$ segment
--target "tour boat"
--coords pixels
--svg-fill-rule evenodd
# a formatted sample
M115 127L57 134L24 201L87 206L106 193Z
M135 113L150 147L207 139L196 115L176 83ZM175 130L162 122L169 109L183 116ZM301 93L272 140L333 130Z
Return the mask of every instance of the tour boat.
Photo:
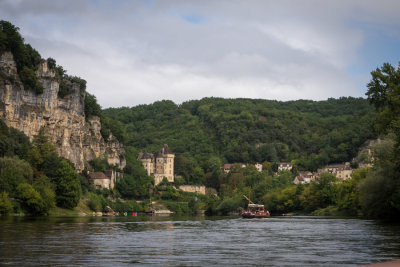
M266 211L263 204L254 204L250 199L250 194L249 192L249 197L248 199L245 195L244 197L249 201L247 210L242 211L242 217L245 218L265 218L270 217L270 215L269 211Z
M242 213L242 217L245 218L265 218L270 217L270 215L269 211L265 211L264 206L265 205L259 204L249 203L248 205L248 209L243 211Z

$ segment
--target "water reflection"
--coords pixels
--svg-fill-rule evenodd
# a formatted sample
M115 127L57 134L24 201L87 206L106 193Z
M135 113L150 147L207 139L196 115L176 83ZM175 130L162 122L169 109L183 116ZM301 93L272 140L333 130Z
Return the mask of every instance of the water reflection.
M235 217L163 217L153 216L123 217L52 217L36 218L14 217L0 219L0 264L8 264L22 266L53 265L120 266L138 264L202 266L207 265L245 265L294 266L303 265L356 266L400 257L400 226L364 220L305 217L289 217L248 220Z

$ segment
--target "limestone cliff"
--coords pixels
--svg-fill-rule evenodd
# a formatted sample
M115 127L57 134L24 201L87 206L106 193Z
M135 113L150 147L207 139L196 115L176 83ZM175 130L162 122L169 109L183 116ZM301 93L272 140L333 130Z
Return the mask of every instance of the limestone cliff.
M59 83L55 77L55 72L48 68L47 62L43 59L36 73L40 82L44 89L43 93L38 95L31 90L24 90L23 85L18 75L15 61L11 53L5 52L0 57L0 116L9 127L13 127L24 132L31 139L39 132L40 128L44 127L46 135L48 135L58 150L59 155L68 159L73 162L77 170L83 170L87 165L88 161L96 157L106 155L110 164L119 165L122 169L125 165L124 149L121 144L111 135L106 142L102 137L100 133L101 125L98 117L94 117L86 121L84 111L84 100L85 92L75 83L71 84L72 88L71 93L61 99L58 97Z

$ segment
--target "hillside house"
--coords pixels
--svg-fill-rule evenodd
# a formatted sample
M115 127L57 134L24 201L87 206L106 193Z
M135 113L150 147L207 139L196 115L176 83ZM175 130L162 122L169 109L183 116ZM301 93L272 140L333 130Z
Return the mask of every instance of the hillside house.
M230 164L226 163L228 164L224 164L222 168L224 169L222 170L226 173L229 173L231 169L231 168L233 165L234 164Z
M255 167L257 170L257 171L261 172L263 167L262 168L262 164L258 163L257 164L256 162Z
M291 171L293 167L291 163L279 163L278 166L278 171L288 170Z
M323 173L329 173L333 174L338 178L342 180L346 180L351 178L353 170L352 169L349 162L345 162L347 163L343 164L329 165L324 168L320 169L318 169L318 176Z
M157 154L153 154L145 152L143 153L139 153L138 160L141 161L149 176L153 176L155 181L155 185L159 185L165 176L169 182L174 182L174 163L175 153L174 155L166 143Z
M311 182L316 180L317 177L311 172L299 172L299 175L295 177L293 183L297 185L298 184L306 184L311 183Z
M225 164L224 164L222 168L225 173L229 173L231 170L233 166L238 165L239 165L240 168L245 168L246 166L247 165L242 163L238 163L232 164L227 163Z
M115 184L121 175L122 174L112 170L109 170L104 173L102 172L91 172L87 174L87 178L90 184L93 184L96 189L113 189L115 185Z

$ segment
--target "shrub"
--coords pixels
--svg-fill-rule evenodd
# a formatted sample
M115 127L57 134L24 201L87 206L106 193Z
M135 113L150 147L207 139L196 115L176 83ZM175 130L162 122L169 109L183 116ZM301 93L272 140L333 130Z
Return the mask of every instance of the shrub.
M34 71L31 69L25 66L24 66L20 72L19 74L25 90L32 90L39 94L43 93L43 87L42 85L38 83L37 77Z
M17 188L17 198L21 200L21 204L23 209L27 212L32 215L42 215L47 213L48 211L46 206L43 200L40 195L31 185L24 183L20 184Z
M100 199L98 195L94 193L89 193L88 207L93 211L97 212L102 211L102 204Z
M8 193L4 191L0 194L0 214L7 214L11 211L12 211L13 206L9 198L8 197Z

